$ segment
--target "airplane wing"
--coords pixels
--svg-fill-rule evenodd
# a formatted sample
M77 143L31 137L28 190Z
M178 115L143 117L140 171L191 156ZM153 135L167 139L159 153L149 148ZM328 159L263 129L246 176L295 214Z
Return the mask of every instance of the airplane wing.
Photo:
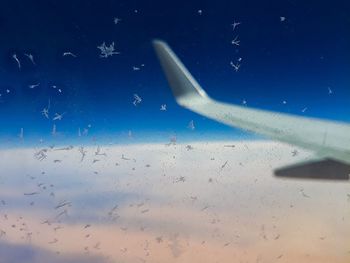
M290 165L275 170L275 175L282 178L285 177L303 179L317 179L340 180L349 180L350 169L350 165L337 161L330 159L322 159L318 160L310 160L303 162Z
M263 135L272 139L280 141L314 151L325 163L329 159L334 160L350 167L350 125L346 123L327 121L313 118L309 118L240 106L217 101L209 97L192 76L179 59L166 43L156 39L153 44L162 67L178 104L199 114L230 126L236 127ZM333 175L329 179L336 179ZM326 175L324 179L328 179ZM349 180L349 173L347 177Z

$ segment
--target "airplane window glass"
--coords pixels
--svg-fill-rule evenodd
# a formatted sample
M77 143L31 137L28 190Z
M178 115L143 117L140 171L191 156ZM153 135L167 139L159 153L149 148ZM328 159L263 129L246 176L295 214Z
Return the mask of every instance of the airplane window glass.
M2 1L0 11L0 211L0 263L28 263L197 262L206 263L219 262L350 263L350 143L349 20L350 4L343 1L324 2L296 1L174 1L79 0L75 1L13 1Z

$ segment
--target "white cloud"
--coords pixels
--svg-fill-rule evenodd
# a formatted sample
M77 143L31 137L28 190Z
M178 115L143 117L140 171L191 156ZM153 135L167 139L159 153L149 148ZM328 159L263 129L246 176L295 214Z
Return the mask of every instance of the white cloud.
M46 159L39 161L34 158L34 153L39 149L15 149L1 150L0 166L2 170L0 181L0 200L4 200L5 205L0 205L0 227L6 231L3 241L22 244L26 233L32 232L31 242L38 247L53 252L59 249L63 255L73 253L78 255L86 253L86 246L91 255L102 255L125 262L134 262L143 258L152 261L174 261L189 258L203 262L218 260L231 263L234 255L237 259L254 261L261 257L262 262L274 260L282 253L284 262L319 262L320 257L333 262L346 262L349 258L345 240L350 234L346 208L349 204L346 196L348 188L346 183L282 180L273 177L273 169L291 163L309 158L311 154L300 149L295 157L292 153L295 148L287 145L266 141L205 142L191 143L191 150L184 144L166 146L162 144L142 144L111 146L101 146L100 151L107 155L95 155L97 147L86 147L87 154L82 163L78 147L68 150L48 149ZM65 200L72 204L66 207L68 215L57 217L64 209L55 209L58 203ZM26 231L18 231L22 222L26 223ZM32 196L24 196L23 192L40 192ZM300 191L301 187L310 198L305 198ZM58 240L57 244L50 244L54 238ZM93 249L101 241L101 248ZM55 232L54 227L63 227ZM50 225L42 223L50 220ZM92 225L85 229L86 224Z

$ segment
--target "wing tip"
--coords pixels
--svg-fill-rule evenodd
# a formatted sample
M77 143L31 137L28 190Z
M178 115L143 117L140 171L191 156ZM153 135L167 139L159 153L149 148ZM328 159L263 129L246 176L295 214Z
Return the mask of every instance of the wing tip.
M152 41L153 46L160 46L161 45L166 46L167 45L166 42L161 39L157 38L154 38Z
M196 101L202 102L207 99L209 99L209 97L206 93L200 86L183 64L170 47L165 41L156 38L152 40L153 46L157 54L164 72L167 78L176 100L180 105L184 105L187 101L193 103Z

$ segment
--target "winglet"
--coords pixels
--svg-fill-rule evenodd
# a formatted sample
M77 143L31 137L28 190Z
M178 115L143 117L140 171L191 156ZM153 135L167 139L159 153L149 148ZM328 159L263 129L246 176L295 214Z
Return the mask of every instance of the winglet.
M200 102L201 101L209 98L205 91L204 91L190 73L171 49L164 41L158 40L154 40L153 45L161 64L173 93L175 97L177 102L181 105L196 101L198 98Z

